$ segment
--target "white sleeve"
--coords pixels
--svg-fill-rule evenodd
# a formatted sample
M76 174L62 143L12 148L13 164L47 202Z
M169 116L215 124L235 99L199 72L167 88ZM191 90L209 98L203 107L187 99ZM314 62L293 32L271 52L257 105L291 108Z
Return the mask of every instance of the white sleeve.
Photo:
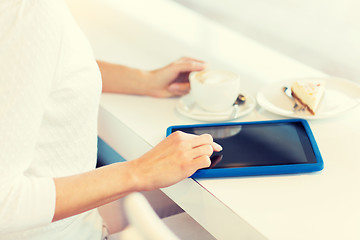
M20 231L47 224L51 222L55 209L56 193L53 179L26 175L26 171L34 159L34 151L47 97L51 88L59 55L59 48L61 40L61 21L52 11L50 1L31 1L5 0L0 2L0 144L0 235L6 232Z

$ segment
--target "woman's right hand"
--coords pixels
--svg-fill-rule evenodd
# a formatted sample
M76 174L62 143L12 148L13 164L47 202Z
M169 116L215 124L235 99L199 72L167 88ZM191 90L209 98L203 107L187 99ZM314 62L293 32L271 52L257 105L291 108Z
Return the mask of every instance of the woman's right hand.
M210 157L214 151L221 151L222 147L218 144L214 142L212 136L208 134L199 135L188 134L180 131L176 131L170 135L148 152L139 158L135 160L128 162L131 167L132 175L134 178L137 191L147 191L170 186L192 175L196 170L210 166Z
M192 175L198 169L210 166L210 157L213 151L221 151L223 147L213 142L211 135L207 134L198 136L178 131L172 134L162 141L148 152L139 158L131 161L114 163L91 171L75 175L56 178L54 180L56 191L56 202L55 213L53 219L55 221L75 215L102 205L123 197L131 192L152 190L170 186Z

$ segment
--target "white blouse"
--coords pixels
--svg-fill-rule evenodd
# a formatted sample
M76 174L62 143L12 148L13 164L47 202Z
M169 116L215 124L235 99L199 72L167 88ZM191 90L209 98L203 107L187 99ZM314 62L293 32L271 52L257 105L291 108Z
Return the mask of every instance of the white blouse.
M53 178L76 174L94 169L96 162L97 140L97 114L101 89L101 76L89 44L72 17L63 0L0 0L0 164L0 239L47 239L101 239L101 218L96 210L85 213L53 223L51 223L54 214L56 194Z

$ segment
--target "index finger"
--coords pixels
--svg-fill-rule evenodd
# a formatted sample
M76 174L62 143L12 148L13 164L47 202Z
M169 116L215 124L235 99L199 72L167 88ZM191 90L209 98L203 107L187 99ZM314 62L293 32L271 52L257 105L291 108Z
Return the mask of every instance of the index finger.
M209 134L203 134L201 135L197 135L199 136L195 137L191 140L191 144L193 148L198 147L204 145L211 145L215 151L221 151L222 149L221 145L213 141L213 137Z
M177 63L175 66L178 72L185 72L200 71L205 69L206 68L206 64L204 62L196 61L185 61L183 62Z

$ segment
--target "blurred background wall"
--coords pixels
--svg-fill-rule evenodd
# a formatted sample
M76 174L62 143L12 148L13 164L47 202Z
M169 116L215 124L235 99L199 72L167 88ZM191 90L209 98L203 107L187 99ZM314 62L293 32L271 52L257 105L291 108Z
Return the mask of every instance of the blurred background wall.
M220 0L171 0L179 3L210 18L263 44L328 74L360 82L360 0Z

